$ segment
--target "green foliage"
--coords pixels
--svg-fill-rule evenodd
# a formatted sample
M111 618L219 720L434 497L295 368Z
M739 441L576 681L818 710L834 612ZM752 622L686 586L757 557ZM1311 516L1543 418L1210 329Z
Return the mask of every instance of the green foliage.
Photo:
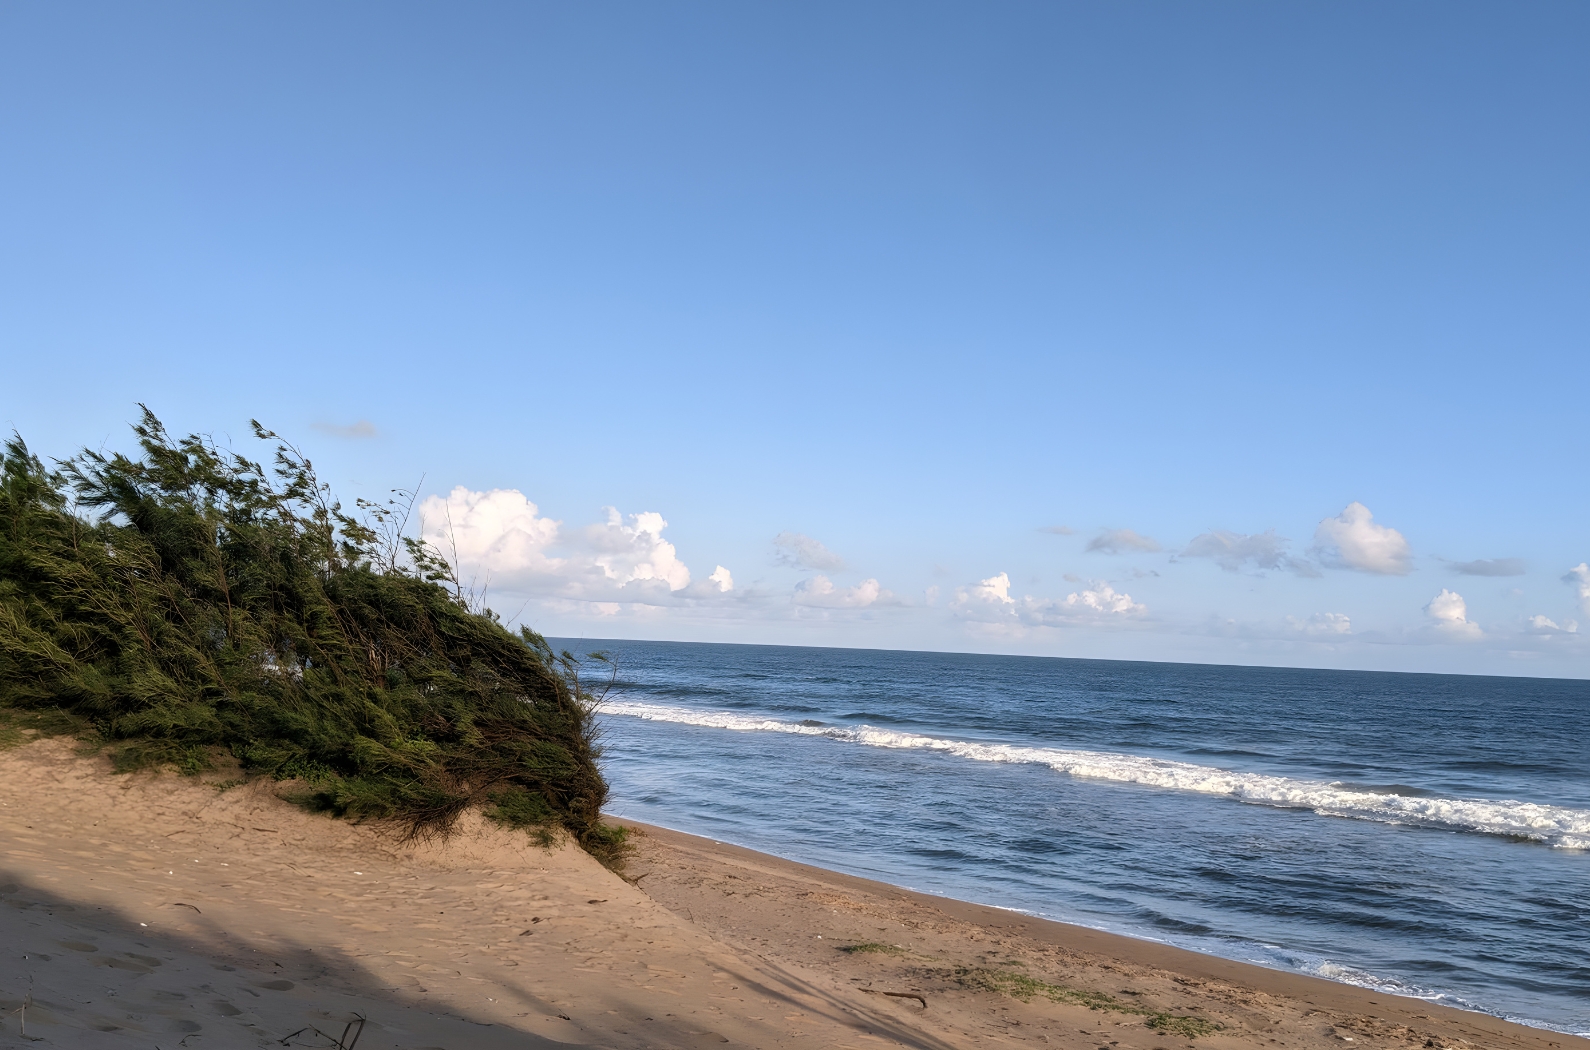
M1188 1038L1210 1035L1219 1030L1222 1026L1206 1019L1188 1016L1174 1015L1166 1013L1153 1013L1145 1023L1147 1027Z
M623 834L599 823L607 787L598 769L592 697L580 684L577 661L526 629L515 636L472 599L438 551L403 534L410 493L380 507L360 501L361 518L346 515L299 451L256 423L255 435L276 445L271 471L197 434L175 441L146 408L136 432L141 458L87 450L51 471L15 436L0 455L0 707L19 717L99 734L123 769L165 763L195 773L227 751L248 770L304 782L303 802L335 814L400 822L411 834L444 831L472 804L513 827L565 828L595 853L611 857Z
M879 942L863 942L851 945L841 946L840 950L849 954L875 954L904 955L905 951L899 947Z
M1147 1027L1188 1038L1209 1035L1220 1029L1221 1025L1205 1019L1156 1011L1122 1001L1104 993L1071 988L1046 982L1020 973L982 968L961 968L952 975L960 984L1010 996L1026 1002L1039 995L1058 1003L1068 1003L1096 1010L1144 1016Z
M46 708L22 710L0 706L0 751L41 738L54 736L91 734L91 728L84 720L57 708Z
M586 850L607 865L614 868L621 868L626 860L635 851L635 844L629 840L636 830L620 825L600 825L593 829L584 841Z

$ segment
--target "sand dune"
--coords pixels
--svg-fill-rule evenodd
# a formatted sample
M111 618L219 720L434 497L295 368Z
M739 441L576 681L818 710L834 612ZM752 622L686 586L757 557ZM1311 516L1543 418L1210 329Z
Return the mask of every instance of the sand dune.
M0 754L0 1046L73 1048L329 1046L362 1016L358 1048L635 1047L950 1047L1044 1045L1071 1047L1404 1046L1590 1047L1589 1042L982 908L909 893L652 828L623 880L568 845L546 849L473 817L449 841L402 845L387 831L311 815L278 799L269 781L230 786L167 774L111 775L103 759L79 756L68 741L48 739ZM1169 1015L1223 1026L1197 1039L1151 1023ZM1076 999L1083 992L1104 993L1115 1006L1094 1011Z

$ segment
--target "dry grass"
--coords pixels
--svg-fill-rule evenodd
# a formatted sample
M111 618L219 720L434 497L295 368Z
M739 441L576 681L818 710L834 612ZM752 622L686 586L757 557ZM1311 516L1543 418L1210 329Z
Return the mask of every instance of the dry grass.
M1143 1016L1147 1027L1188 1038L1211 1035L1222 1026L1206 1019L1157 1011L1123 1001L1104 993L1066 987L1011 971L982 968L960 968L949 974L951 978L964 986L1002 994L1025 1002L1039 996L1054 1002L1083 1006L1089 1009Z

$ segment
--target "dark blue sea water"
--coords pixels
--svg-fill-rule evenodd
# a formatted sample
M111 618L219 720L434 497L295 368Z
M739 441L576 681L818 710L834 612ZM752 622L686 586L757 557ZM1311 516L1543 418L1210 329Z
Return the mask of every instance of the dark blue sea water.
M579 649L608 648L619 658L621 694L606 706L606 764L617 814L904 886L1150 938L1216 954L1462 1006L1569 1032L1590 1034L1590 682L1235 667L760 646L580 641Z

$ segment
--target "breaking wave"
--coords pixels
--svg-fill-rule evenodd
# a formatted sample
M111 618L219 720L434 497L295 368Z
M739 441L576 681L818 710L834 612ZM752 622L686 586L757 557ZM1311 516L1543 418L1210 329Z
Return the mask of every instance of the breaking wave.
M1590 811L1521 801L1410 796L1353 789L1340 784L1252 773L1121 753L965 741L865 726L835 726L811 721L795 722L749 715L629 701L611 701L602 708L606 714L740 731L773 732L819 737L872 747L934 751L974 761L1044 765L1070 776L1220 796L1250 803L1309 810L1322 815L1506 836L1547 844L1560 849L1590 850Z

